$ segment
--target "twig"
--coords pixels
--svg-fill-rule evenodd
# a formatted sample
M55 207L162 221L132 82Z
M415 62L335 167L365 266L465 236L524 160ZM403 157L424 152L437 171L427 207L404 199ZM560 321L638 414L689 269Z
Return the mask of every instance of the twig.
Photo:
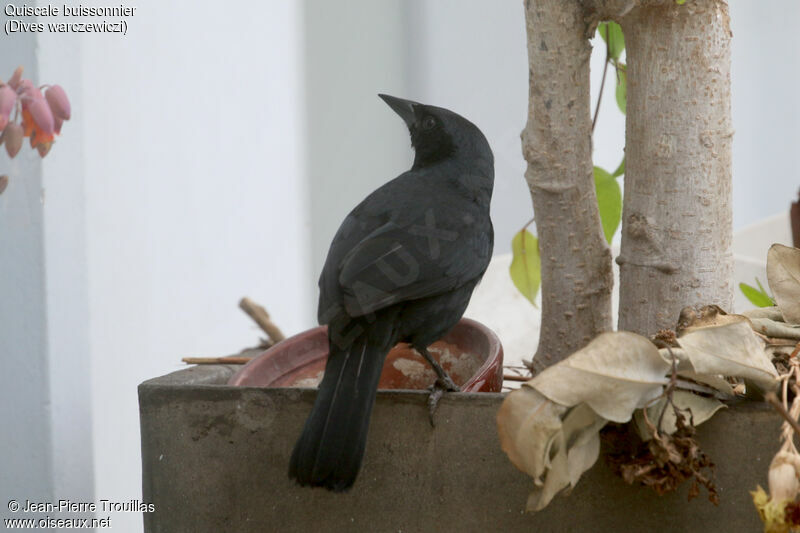
M520 231L521 232L527 230L527 229L531 224L535 222L535 216L528 220L527 222L522 228Z
M662 427L662 423L668 404L672 406L676 416L676 420L679 416L678 409L673 400L673 392L677 383L677 359L672 351L672 349L669 345L665 345L671 357L671 374L669 383L664 392L666 400L664 407L659 416L657 425L657 429L660 433Z
M275 344L285 339L285 337L281 331L272 321L268 313L263 307L246 297L239 301L239 306L246 314L252 318Z
M531 376L524 376L516 375L504 374L503 378L506 382L507 381L526 382L533 378L529 377Z
M800 425L797 420L794 419L781 403L773 392L768 392L765 396L765 400L779 413L798 435L800 435Z
M653 344L660 349L666 349L669 354L671 362L671 373L669 381L666 385L660 397L650 401L654 402L663 397L665 400L664 406L659 415L655 428L654 433L660 433L664 416L668 407L671 406L676 417L676 421L681 422L683 415L679 412L682 411L674 402L673 394L678 386L678 378L677 367L678 359L673 351L673 349L669 342L658 336L652 340ZM643 409L643 413L648 424L652 425L647 419L647 409ZM690 415L690 424L693 424L691 409L686 409Z
M188 357L182 358L182 362L189 364L246 364L252 359L251 357L231 356L225 357Z
M791 353L789 357L792 358L796 357L800 351L800 342L798 342L794 349Z

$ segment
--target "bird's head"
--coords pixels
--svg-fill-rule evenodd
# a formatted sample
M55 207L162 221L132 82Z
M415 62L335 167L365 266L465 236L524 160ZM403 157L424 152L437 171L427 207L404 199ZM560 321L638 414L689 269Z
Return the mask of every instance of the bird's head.
M483 159L491 165L493 161L492 152L485 137L476 125L463 117L447 109L424 104L383 94L378 95L404 120L410 132L411 142L416 154L413 168L416 169L435 164L453 156L469 159Z

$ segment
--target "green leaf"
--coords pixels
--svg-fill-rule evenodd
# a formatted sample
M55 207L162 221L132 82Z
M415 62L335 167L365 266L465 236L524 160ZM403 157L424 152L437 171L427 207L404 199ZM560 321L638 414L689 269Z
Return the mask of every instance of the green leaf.
M616 22L610 21L598 24L598 31L605 42L608 43L609 58L613 61L618 61L622 52L625 48L624 35L622 29Z
M678 5L682 5L685 4L686 0L676 0L676 4Z
M538 243L538 239L524 228L512 238L512 250L513 258L509 270L512 281L519 291L536 307L535 299L538 292L541 280L541 267Z
M767 291L764 288L760 282L760 281L756 276L755 280L761 293L768 295Z
M594 178L599 211L604 234L608 242L610 243L620 223L622 210L622 196L619 184L614 177L602 168L594 166Z
M616 97L617 105L624 115L626 112L627 86L627 78L625 64L619 64L617 68L617 74Z
M612 174L611 176L615 178L624 175L625 171L625 158L624 156L621 162L617 168Z
M772 299L760 285L757 279L756 280L759 286L760 290L750 285L743 283L738 284L740 289L744 295L751 303L757 307L770 307L774 305Z

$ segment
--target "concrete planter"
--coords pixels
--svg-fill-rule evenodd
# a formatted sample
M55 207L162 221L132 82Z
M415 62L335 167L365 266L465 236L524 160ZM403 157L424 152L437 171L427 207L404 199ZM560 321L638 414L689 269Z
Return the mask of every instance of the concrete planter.
M362 472L352 491L343 495L297 487L286 478L290 452L313 401L315 391L300 389L264 389L224 385L237 368L221 366L194 367L142 383L139 388L144 500L155 504L155 512L144 515L146 532L383 531L515 531L560 532L565 531L654 532L694 531L731 533L761 531L761 525L748 493L758 483L766 486L766 469L776 449L780 418L760 404L743 404L722 411L699 429L698 441L715 461L722 505L715 507L702 497L686 503L686 486L680 493L660 498L645 488L627 486L610 472L601 459L583 478L570 496L557 498L546 510L533 516L522 512L532 481L513 467L499 447L494 419L503 394L446 394L439 407L436 429L428 425L425 391L387 391L378 393Z

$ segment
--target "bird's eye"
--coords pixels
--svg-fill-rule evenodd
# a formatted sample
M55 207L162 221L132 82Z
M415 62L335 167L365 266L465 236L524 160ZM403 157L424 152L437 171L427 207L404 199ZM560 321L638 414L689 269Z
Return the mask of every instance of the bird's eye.
M433 116L428 116L424 118L422 125L424 130L429 130L435 127L436 125L436 120Z

